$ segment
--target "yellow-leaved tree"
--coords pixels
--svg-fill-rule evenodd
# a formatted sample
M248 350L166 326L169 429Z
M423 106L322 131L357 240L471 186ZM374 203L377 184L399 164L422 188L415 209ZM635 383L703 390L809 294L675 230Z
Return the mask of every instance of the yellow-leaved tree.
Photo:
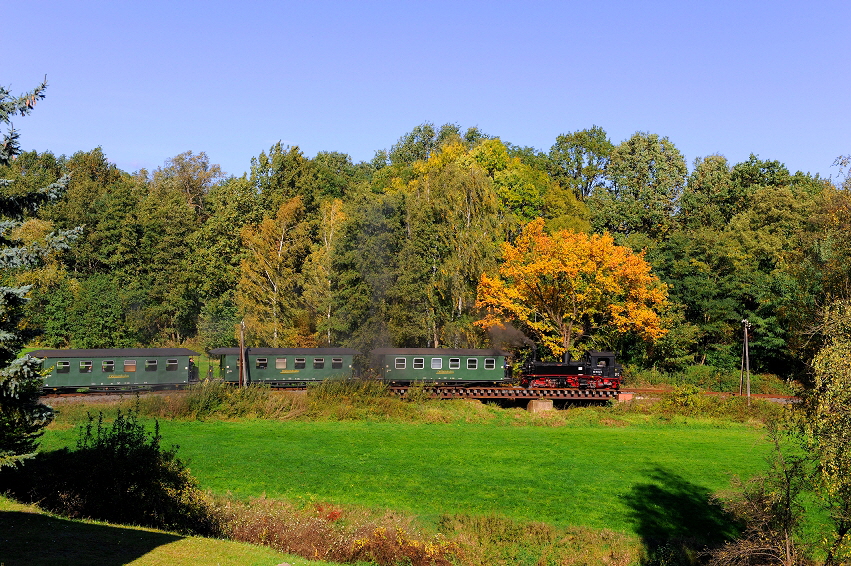
M591 235L564 230L549 234L544 231L544 219L539 218L526 225L514 244L504 243L502 247L502 262L495 277L482 274L479 285L476 306L485 309L487 315L475 323L484 329L511 322L536 339L558 356L565 352L578 353L578 346L604 328L622 333L633 332L647 340L655 340L666 333L658 312L667 302L667 288L652 272L643 255L616 244L609 234Z
M313 346L313 337L308 330L304 330L305 310L301 302L300 269L310 249L309 226L304 217L304 209L301 197L297 196L283 203L274 217L268 217L257 225L248 225L242 230L241 237L246 250L246 257L240 262L241 276L236 289L236 302L244 318L248 342L258 346L273 347L288 347Z

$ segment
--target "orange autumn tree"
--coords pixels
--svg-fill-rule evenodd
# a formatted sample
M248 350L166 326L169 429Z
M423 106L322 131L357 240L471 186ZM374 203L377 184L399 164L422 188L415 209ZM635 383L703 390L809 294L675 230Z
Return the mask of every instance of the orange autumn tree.
M657 313L667 300L667 287L653 274L643 256L626 247L615 245L612 236L559 231L550 235L544 232L544 219L538 218L527 225L514 244L502 244L502 263L495 278L484 274L480 278L476 306L486 310L486 316L474 324L484 328L503 325L509 321L519 326L558 356L567 351L577 354L577 344L605 327L621 333L634 332L643 339L654 340L665 334L660 317Z

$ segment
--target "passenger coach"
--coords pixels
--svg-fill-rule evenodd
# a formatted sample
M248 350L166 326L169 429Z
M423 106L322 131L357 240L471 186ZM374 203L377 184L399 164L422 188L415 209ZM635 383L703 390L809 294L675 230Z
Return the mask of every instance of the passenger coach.
M198 380L197 371L193 358L199 356L197 352L184 348L138 348L134 349L100 349L38 350L30 352L29 356L44 359L43 368L50 370L44 381L44 389L59 390L89 389L94 390L142 390L161 389L182 386Z
M408 384L415 382L439 383L463 385L469 384L502 383L510 380L510 372L506 362L506 353L498 350L426 348L386 348L373 350L373 355L378 365L382 368L384 381L389 383Z
M247 383L265 383L274 387L299 386L334 378L341 379L351 378L353 374L354 357L361 353L357 350L346 348L245 348ZM227 382L239 382L240 348L218 348L210 351L211 355L219 358L219 377Z

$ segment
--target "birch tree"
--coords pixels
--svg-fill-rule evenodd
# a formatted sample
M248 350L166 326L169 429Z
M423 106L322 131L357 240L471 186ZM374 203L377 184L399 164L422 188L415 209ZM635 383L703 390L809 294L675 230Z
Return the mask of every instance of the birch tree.
M267 218L258 224L246 226L240 234L247 256L241 263L241 276L237 286L236 303L245 320L248 341L258 346L277 347L291 347L305 345L305 333L300 328L304 315L301 300L300 269L310 248L309 227L304 218L304 209L301 197L297 196L284 202L273 217Z

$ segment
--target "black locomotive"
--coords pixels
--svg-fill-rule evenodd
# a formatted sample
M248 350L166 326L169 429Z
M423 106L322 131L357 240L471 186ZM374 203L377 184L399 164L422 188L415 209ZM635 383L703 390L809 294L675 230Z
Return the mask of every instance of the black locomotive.
M562 362L548 362L538 361L534 348L532 355L523 365L521 371L521 385L527 388L619 389L622 382L622 366L617 363L615 353L604 351L588 351L580 360L571 360L569 353L565 353Z

